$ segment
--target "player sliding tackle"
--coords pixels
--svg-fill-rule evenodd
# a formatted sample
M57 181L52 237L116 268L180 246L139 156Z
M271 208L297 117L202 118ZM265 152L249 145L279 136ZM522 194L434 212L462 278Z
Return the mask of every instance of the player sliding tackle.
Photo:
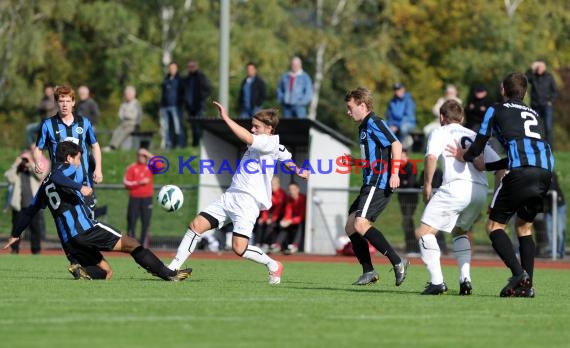
M261 210L269 209L271 205L271 181L275 168L267 167L262 170L261 164L277 160L282 162L293 172L303 179L308 178L310 172L297 167L291 159L292 155L279 141L279 136L274 133L279 122L277 110L267 109L257 112L252 118L251 132L239 125L229 117L224 107L219 102L214 102L220 116L235 135L249 147L241 159L240 165L247 166L247 170L237 170L233 177L231 185L221 197L199 213L189 225L186 233L181 242L175 257L168 267L173 270L179 269L185 261L193 252L203 233L211 229L223 226L227 218L233 222L232 250L238 255L242 257L264 265L269 269L269 284L280 284L283 265L278 261L272 259L260 249L248 243L252 235L253 228Z
M48 207L53 217L60 239L68 245L67 250L71 251L83 268L98 266L99 270L97 279L109 279L111 275L111 270L100 251L111 251L127 253L142 267L152 274L168 281L180 281L186 279L191 274L192 270L188 269L177 271L170 270L149 250L143 247L133 238L123 235L113 227L97 221L91 218L91 211L85 203L83 196L92 194L92 189L86 186L82 186L73 180L76 175L81 174L81 148L72 141L62 141L56 146L54 167L48 176L41 185L31 205L25 209L15 225L10 238L4 247L5 249L18 240L22 232L26 229L34 215L41 209ZM91 279L83 274L81 279Z

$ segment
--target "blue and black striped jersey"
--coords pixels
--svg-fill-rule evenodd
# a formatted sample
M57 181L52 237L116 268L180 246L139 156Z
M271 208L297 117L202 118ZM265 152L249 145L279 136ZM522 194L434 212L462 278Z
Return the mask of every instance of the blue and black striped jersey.
M91 187L93 183L90 177L86 174L90 172L88 157L89 152L87 147L97 143L95 133L90 122L87 118L74 114L74 121L69 126L62 122L59 113L42 121L40 132L35 145L40 149L48 149L51 161L55 163L55 152L58 143L65 140L72 140L78 144L82 150L81 164L83 169L83 175L82 180Z
M364 160L366 165L363 169L363 185L371 185L383 189L387 189L392 166L391 155L391 144L398 140L385 121L372 112L361 122L359 129L360 146L361 154L361 159Z
M62 243L66 243L79 234L84 233L95 225L97 222L91 218L91 210L85 205L82 194L80 192L81 184L77 183L76 175L81 175L82 170L67 164L56 164L54 168L42 183L30 206L23 211L23 215L14 227L11 235L17 237L25 230L31 219L25 218L34 216L39 210L48 207L54 220L58 234Z
M492 135L495 136L504 148L507 155L509 169L528 166L541 168L552 172L554 167L554 158L550 145L545 139L544 120L534 110L528 107L518 100L509 100L509 101L489 107L485 115L478 134L479 142L488 140ZM478 155L479 145L476 138L473 149L470 148L464 158L468 160Z

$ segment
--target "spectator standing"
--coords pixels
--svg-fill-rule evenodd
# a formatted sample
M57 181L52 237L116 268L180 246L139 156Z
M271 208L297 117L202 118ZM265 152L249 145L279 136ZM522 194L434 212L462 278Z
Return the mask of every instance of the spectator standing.
M278 83L277 90L277 100L282 105L283 111L283 116L286 118L307 118L307 107L311 100L313 95L312 81L310 77L302 68L302 60L298 57L294 57L291 61L290 70L282 75Z
M192 147L198 147L201 135L201 131L199 125L195 122L193 120L204 116L205 104L207 99L211 94L211 83L205 74L199 70L198 62L194 60L190 60L187 65L188 75L183 79L182 84L184 103L192 130Z
M131 133L139 129L142 119L142 108L139 102L136 98L136 89L132 86L126 86L124 93L124 101L120 106L118 114L120 121L119 125L113 132L109 147L104 147L104 151L107 152L118 149Z
M252 61L246 64L246 76L242 81L238 97L240 113L240 117L245 119L250 118L257 112L261 110L262 105L266 98L266 85L263 79L257 75L257 66Z
M270 208L262 211L254 229L254 239L256 246L260 247L265 253L268 249L268 247L276 237L277 231L277 227L283 216L285 206L287 199L287 193L281 188L279 176L274 176L271 181L272 193L272 199L271 197L272 204Z
M416 128L416 108L415 103L410 93L406 91L405 86L401 83L397 83L393 85L394 94L391 100L389 101L386 113L387 122L393 132L394 132L405 149L410 149L413 144L413 140L409 134Z
M161 149L169 150L174 147L184 147L186 142L185 130L183 122L183 116L181 108L182 102L182 81L178 72L178 65L173 62L168 65L168 71L161 85L161 92L160 111L159 109L160 116L161 138L162 136Z
M465 108L466 118L465 127L470 129L476 132L478 132L482 121L487 110L493 103L493 101L489 95L486 87L482 84L476 84L473 88L471 93L468 98L466 107Z
M78 114L89 119L93 127L95 126L100 116L100 112L98 104L92 99L90 95L90 91L87 86L79 86L78 91L79 101L76 109Z
M546 205L547 209L545 215L546 226L548 242L547 249L547 253L552 254L552 239L557 237L557 248L556 252L557 258L562 259L565 255L565 246L566 228L567 210L563 193L560 187L557 174L553 171L553 177L550 189L556 191L557 195L557 230L553 231L553 211L552 200L549 195Z
M438 98L432 109L432 112L434 116L434 120L427 125L423 128L423 132L427 139L433 130L440 127L440 123L439 119L440 115L440 108L446 101L450 100L454 100L461 105L462 101L458 97L458 92L456 87L452 84L448 84L446 87L444 96Z
M415 229L413 216L418 204L418 192L400 192L400 189L398 192L398 200L402 217L402 227L405 237L405 250L408 256L419 256L420 251L415 236ZM415 172L416 168L409 160L407 150L403 149L402 152L402 161L403 165L399 174L400 182L400 188L407 189L416 189L417 185L417 173Z
M40 121L32 123L27 125L26 129L26 133L27 145L29 146L35 143L36 137L41 128L41 124L43 120L54 115L58 112L58 108L55 101L54 94L54 86L49 83L44 86L44 95L42 99L36 109L37 116L40 116Z
M300 192L300 186L294 182L289 184L288 189L289 193L285 207L285 212L283 217L279 223L280 231L271 249L272 252L276 252L283 251L290 254L298 252L299 250L303 251L304 241L304 227L306 208L306 195Z
M151 221L152 213L154 189L153 178L153 174L148 167L148 161L154 156L147 150L141 147L137 152L137 161L127 167L123 180L124 186L128 190L129 194L127 217L127 235L135 239L136 224L140 216L141 224L141 231L140 244L147 248L149 244L149 230Z
M531 99L531 108L535 110L545 121L545 129L547 142L552 145L553 143L552 133L553 129L553 111L552 106L557 97L558 91L552 74L546 70L546 65L544 60L538 60L533 62L530 69L525 74L528 81L532 86L530 95Z
M13 185L13 191L10 202L12 213L12 225L15 226L24 208L28 207L32 202L34 196L37 192L45 175L38 174L34 172L35 163L30 151L26 151L20 155L8 170L3 174L8 182ZM45 229L45 224L42 211L35 214L31 219L29 226L30 245L32 254L39 254L41 251L41 245L42 233ZM19 240L10 246L13 254L19 253Z

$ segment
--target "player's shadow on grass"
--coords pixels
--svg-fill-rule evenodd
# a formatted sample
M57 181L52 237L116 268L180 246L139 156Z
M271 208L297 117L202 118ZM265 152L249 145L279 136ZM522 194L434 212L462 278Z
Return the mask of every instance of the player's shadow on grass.
M289 289L293 289L315 291L329 291L340 292L363 293L401 293L410 294L417 293L417 291L408 289L401 288L389 289L385 289L371 286L361 287L348 288L344 287L335 287L313 286L304 286L288 285L292 283L287 283L286 287Z
M433 296L420 295L422 290L414 288L412 289L405 287L395 288L391 289L379 288L373 285L365 286L354 286L354 288L338 287L308 286L303 286L299 284L312 284L306 282L287 282L285 285L287 289L309 290L342 292L361 293L384 293L388 294L393 293L409 294L427 297L428 298ZM498 295L483 293L479 293L469 296L460 296L457 290L453 290L439 296L463 297L467 298L474 297L484 297L493 298L498 297ZM296 283L300 285L288 285L293 283Z

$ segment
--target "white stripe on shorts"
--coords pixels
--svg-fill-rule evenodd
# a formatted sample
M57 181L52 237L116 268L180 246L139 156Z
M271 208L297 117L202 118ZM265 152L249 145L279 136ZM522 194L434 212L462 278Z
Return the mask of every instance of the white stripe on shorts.
M364 206L361 213L361 217L366 217L366 214L372 199L373 198L376 187L374 186L372 186L370 190L369 194L367 198Z
M491 202L489 206L491 208L493 208L497 197L502 187L502 180L501 180L498 187L497 188L494 194Z
M96 223L98 224L94 225L104 229L105 230L119 237L121 237L121 234L116 231L110 227L101 223Z

